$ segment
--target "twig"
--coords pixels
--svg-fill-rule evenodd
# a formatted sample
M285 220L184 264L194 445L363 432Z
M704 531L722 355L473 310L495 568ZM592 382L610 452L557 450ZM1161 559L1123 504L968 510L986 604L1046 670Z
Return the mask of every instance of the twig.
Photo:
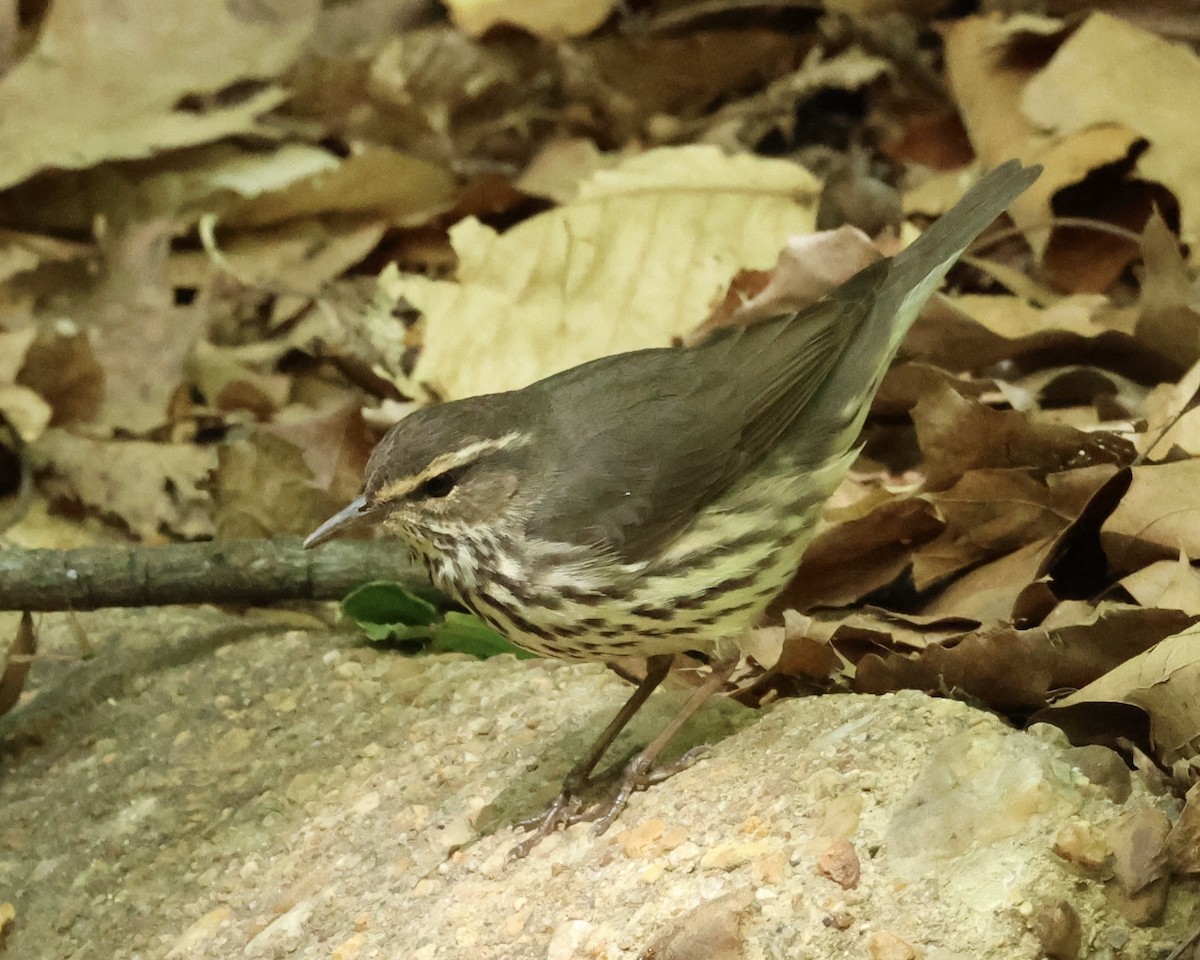
M71 550L0 550L0 610L52 611L206 603L263 604L287 600L338 600L359 584L376 579L394 580L423 593L431 589L423 573L412 565L403 549L394 543L340 541L306 552L297 539L243 540L144 547L102 547Z

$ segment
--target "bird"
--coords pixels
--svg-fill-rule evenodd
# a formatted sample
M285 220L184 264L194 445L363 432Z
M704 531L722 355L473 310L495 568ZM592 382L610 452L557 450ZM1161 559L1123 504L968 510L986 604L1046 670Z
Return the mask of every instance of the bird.
M723 329L696 346L641 349L591 360L512 391L464 398L415 410L391 427L369 457L361 494L306 538L309 548L362 523L380 526L409 549L439 588L524 649L543 656L578 661L645 660L645 675L620 711L563 781L562 790L512 854L525 857L549 832L589 819L600 833L614 821L632 794L670 771L653 765L676 732L726 682L738 661L739 645L796 571L823 507L859 453L859 435L877 388L920 310L964 251L1039 175L1041 167L1010 160L985 175L905 250L867 266L809 307L734 330ZM662 731L626 765L611 795L586 807L583 801L604 754L684 651L701 654L711 671Z

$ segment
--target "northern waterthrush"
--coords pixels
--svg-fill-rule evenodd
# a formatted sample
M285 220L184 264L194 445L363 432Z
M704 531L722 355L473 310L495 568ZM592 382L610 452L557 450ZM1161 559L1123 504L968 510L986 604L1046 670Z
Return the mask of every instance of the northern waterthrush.
M968 245L1037 177L1040 169L1010 161L988 174L905 251L869 266L807 309L719 335L691 349L648 349L597 359L511 392L469 398L415 411L391 428L369 459L363 493L306 539L309 547L364 519L380 522L422 560L433 581L519 645L544 656L580 660L648 657L646 679L563 784L563 792L518 855L556 826L579 819L578 796L614 737L666 675L676 652L701 651L712 655L714 671L667 728L632 761L610 803L592 813L607 827L633 790L648 781L651 763L677 729L729 677L741 640L794 573L823 506L857 456L855 445L877 387L918 312Z

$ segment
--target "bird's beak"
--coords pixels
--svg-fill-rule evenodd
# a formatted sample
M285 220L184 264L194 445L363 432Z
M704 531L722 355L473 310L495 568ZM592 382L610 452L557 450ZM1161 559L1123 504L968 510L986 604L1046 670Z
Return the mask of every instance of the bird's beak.
M359 523L373 517L379 512L378 508L368 504L364 496L359 496L344 508L324 522L303 540L303 548L309 549L327 541Z

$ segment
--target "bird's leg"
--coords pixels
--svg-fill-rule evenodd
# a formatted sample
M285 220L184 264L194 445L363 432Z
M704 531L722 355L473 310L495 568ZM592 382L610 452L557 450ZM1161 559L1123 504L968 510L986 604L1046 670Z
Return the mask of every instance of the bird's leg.
M589 786L591 773L620 733L668 674L674 658L671 654L651 656L647 660L646 675L623 706L582 758L565 777L560 793L543 815L517 825L532 828L532 834L510 851L510 859L522 858L545 837L560 827L579 821L576 811L579 795Z
M676 763L652 770L653 763L688 720L725 684L738 662L737 655L712 665L711 675L695 690L668 724L625 768L619 786L607 806L595 811L593 835L598 836L604 833L620 814L634 792L665 779L688 767L704 753L704 747L687 751Z

